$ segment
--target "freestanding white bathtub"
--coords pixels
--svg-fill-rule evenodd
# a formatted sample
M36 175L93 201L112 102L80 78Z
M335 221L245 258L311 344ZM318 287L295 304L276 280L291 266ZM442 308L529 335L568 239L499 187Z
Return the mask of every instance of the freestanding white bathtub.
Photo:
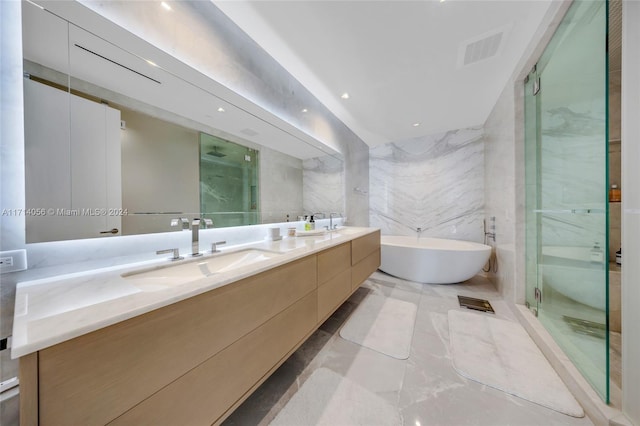
M391 275L401 278L422 283L447 284L458 283L469 279L478 273L488 260L491 253L491 247L480 243L436 238L420 238L409 236L381 236L381 265L379 269Z
M605 309L606 304L605 263L592 263L590 257L591 247L546 246L542 248L543 257L540 267L544 287L550 286L559 292L576 301L600 310Z

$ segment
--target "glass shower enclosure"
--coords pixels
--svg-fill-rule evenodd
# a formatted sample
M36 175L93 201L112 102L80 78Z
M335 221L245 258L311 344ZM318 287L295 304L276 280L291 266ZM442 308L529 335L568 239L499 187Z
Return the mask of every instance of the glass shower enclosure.
M557 343L605 401L609 402L608 263L608 157L607 30L607 2L603 0L575 0L538 62L525 81L525 130L526 302Z
M259 223L259 196L258 191L259 167L259 151L235 143L206 133L200 133L200 195L201 217L212 219L216 228L233 226L252 225Z

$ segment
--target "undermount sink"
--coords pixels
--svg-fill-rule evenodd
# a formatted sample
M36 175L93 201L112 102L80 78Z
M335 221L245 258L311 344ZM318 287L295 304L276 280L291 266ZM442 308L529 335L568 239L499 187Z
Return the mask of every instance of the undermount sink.
M360 229L356 229L349 227L340 227L331 231L331 232L335 232L340 234L347 235L353 234L361 231Z
M228 272L240 268L277 257L284 253L257 249L247 249L226 253L222 253L199 258L193 261L151 269L129 272L121 276L143 291L156 291L184 284L220 273Z

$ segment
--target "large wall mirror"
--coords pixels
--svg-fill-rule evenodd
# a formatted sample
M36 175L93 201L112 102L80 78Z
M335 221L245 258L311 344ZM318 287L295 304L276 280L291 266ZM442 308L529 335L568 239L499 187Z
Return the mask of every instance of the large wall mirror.
M26 188L26 235L28 243L161 232L180 230L195 217L203 218L202 226L225 227L294 220L306 213L344 211L344 170L340 154L321 144L312 143L239 107L203 86L204 76L197 82L189 76L165 69L156 62L177 60L146 43L144 56L92 34L91 28L83 28L28 2L23 2L23 28ZM114 31L124 31L112 24Z

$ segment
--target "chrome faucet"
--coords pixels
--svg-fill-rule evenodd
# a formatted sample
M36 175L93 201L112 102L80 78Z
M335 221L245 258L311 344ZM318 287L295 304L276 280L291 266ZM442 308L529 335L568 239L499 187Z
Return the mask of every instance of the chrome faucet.
M189 223L188 219L184 217L179 217L181 218L177 218L171 219L171 224L170 222L171 227L177 227L179 226L182 230L186 230L189 229Z
M199 238L200 218L194 218L191 225L192 233L192 252L191 256L193 257L202 256L202 253L199 252Z
M329 230L332 230L337 229L337 225L334 226L333 223L333 219L334 215L342 217L343 216L339 213L330 213L329 216L330 221Z
M169 259L173 261L180 260L184 259L184 257L180 256L178 248L171 248L173 249L168 249L160 250L156 251L156 254L165 254L169 253L174 254L172 255L174 256Z
M221 251L217 249L218 244L219 245L226 244L226 241L220 241L216 242L213 242L211 248L211 253L218 253Z

